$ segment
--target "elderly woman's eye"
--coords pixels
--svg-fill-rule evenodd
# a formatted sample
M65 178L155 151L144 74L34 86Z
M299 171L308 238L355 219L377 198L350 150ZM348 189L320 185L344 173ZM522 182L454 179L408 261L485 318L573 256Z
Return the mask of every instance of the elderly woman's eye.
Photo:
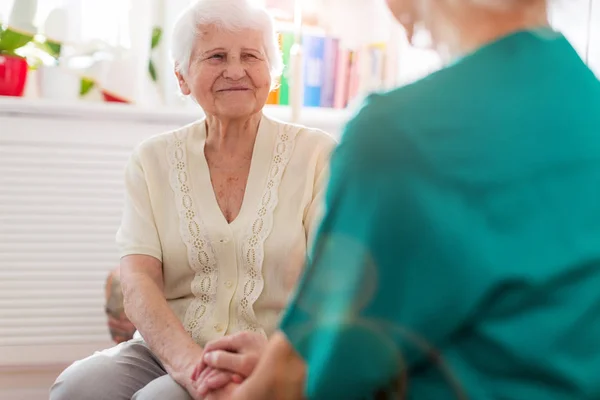
M253 59L257 59L259 58L255 55L250 53L247 53L243 55L246 58Z
M215 59L220 60L225 58L226 57L222 54L215 54L210 57L211 59Z

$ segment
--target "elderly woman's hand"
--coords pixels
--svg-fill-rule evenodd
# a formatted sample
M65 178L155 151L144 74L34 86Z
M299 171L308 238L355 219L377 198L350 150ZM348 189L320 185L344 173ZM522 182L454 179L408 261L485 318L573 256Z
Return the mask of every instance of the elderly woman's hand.
M206 394L203 400L231 400L235 399L239 389L240 385L236 383L230 383L220 389L212 391Z
M258 361L268 342L266 338L258 333L248 332L240 332L214 341L207 344L204 349L204 354L201 362L196 369L192 378L197 382L199 391L204 394L224 387L231 382L239 383L252 373Z
M197 379L193 378L195 390L202 396L206 396L220 392L219 396L222 396L223 389L233 384L238 385L243 382L244 378L237 374L222 370L206 367ZM193 375L197 375L195 371Z
M135 326L131 323L123 312L119 317L115 316L110 313L107 313L108 323L108 327L113 341L118 344L128 341L132 339L134 335L136 330Z

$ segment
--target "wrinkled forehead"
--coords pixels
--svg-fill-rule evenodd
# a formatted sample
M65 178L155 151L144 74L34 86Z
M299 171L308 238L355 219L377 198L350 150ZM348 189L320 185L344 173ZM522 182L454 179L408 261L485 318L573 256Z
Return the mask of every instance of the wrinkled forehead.
M208 51L217 48L228 50L251 49L265 53L265 40L263 32L259 30L250 28L242 28L228 29L214 25L200 25L197 29L193 52L196 53Z

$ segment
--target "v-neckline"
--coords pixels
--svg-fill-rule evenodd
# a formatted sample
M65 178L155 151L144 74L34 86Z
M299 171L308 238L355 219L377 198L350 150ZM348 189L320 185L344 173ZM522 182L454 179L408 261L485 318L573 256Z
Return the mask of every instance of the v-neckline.
M206 209L207 213L202 213L203 219L208 219L223 226L233 229L243 221L251 209L256 209L261 196L256 194L257 190L262 192L266 183L271 162L271 154L274 143L274 139L270 133L268 119L263 116L260 121L252 153L251 161L241 206L237 215L231 222L228 222L218 203L215 189L212 182L210 170L205 153L205 149L207 134L207 130L205 120L201 121L202 137L202 143L199 149L198 159L201 172L199 174L198 185L194 191L198 198L205 198L208 202L201 208ZM202 188L210 188L210 194L202 197Z

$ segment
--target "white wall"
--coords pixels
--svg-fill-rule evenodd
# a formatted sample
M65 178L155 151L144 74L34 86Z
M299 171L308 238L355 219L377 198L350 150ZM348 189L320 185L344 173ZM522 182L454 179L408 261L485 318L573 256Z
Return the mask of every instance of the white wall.
M567 38L578 52L582 59L584 59L597 76L600 76L600 0L556 0L551 3L550 21L554 27L564 33Z

